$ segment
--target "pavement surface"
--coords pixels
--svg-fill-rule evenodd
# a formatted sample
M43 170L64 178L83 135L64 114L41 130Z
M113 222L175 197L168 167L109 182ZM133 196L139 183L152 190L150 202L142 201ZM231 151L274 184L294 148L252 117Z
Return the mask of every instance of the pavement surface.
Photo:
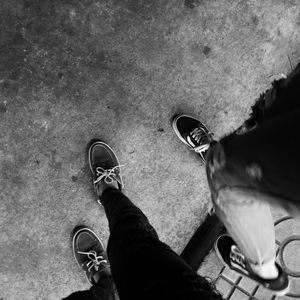
M184 1L114 0L1 0L0 5L0 180L1 185L0 198L0 299L59 299L74 291L87 288L88 284L73 259L70 244L70 232L77 224L85 224L94 229L106 243L108 236L107 222L103 210L96 204L86 159L86 146L91 138L102 138L115 149L124 166L125 193L145 212L163 240L179 254L211 206L204 168L195 155L177 140L170 126L170 119L176 113L184 112L200 117L218 138L239 126L247 116L251 105L261 92L270 86L271 81L282 73L289 73L300 57L300 5L298 1L253 1L224 0L216 1L199 1L200 6L191 9L184 6Z

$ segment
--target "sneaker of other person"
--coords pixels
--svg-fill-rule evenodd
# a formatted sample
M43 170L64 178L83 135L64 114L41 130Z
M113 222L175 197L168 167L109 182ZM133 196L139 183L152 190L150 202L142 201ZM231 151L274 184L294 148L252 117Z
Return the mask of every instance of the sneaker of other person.
M120 170L121 166L117 157L115 153L110 146L105 143L101 141L92 141L89 147L88 156L89 165L93 178L94 188L99 199L98 201L101 205L101 196L106 187L114 187L120 190L124 187Z
M244 276L248 277L255 281L259 284L272 291L278 296L283 296L289 292L289 279L287 275L280 266L276 262L276 266L278 270L278 277L274 279L265 279L260 277L253 272L249 263L244 255L240 251L233 239L229 235L225 234L220 236L217 240L215 244L215 249L218 256L224 265Z
M101 241L95 233L90 229L86 227L76 227L73 232L72 247L74 256L78 264L84 271L87 279L91 285L93 285L100 280L103 273L110 274L110 267L104 247Z
M205 163L205 157L209 148L210 148L211 144L215 142L213 139L212 135L209 131L207 127L199 120L193 117L188 115L183 114L181 115L174 116L172 122L172 126L175 132L179 139L191 149L198 153L202 162Z

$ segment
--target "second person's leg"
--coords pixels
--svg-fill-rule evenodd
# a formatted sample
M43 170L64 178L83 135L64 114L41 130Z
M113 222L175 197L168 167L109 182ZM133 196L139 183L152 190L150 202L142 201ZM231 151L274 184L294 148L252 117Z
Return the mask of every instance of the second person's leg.
M168 246L160 241L154 228L150 225L148 220L141 210L136 207L128 198L119 191L115 189L108 189L103 192L102 201L108 218L111 235L109 240L107 252L111 264L112 274L121 299L197 299L201 298L210 299L221 299L206 280L202 278L179 256Z
M222 143L217 143L211 139L211 135L206 127L200 121L193 117L186 115L174 116L173 123L173 127L177 136L195 152L202 151L201 159L206 161L208 178L211 190L215 210L217 215L224 224L231 236L224 236L218 239L218 246L222 245L223 261L230 266L236 262L235 268L243 268L245 274L252 272L251 278L256 280L270 288L270 280L278 279L275 285L273 281L271 288L279 293L285 292L287 287L286 276L279 276L279 272L282 274L280 267L275 265L275 235L272 217L269 206L267 202L268 194L259 193L259 181L261 174L261 170L253 161L248 166L241 165L235 160L229 160L233 157L240 157L244 155L241 152L236 150L238 142L225 153ZM256 150L248 152L252 157L257 157ZM250 144L252 147L257 149L262 146L257 142L255 146ZM248 269L244 262L251 265ZM249 145L245 149L247 152ZM241 141L240 146L244 145ZM243 263L238 264L239 260Z
M267 184L267 180L274 178L278 181L277 175L271 173L268 165L261 163L261 155L265 155L261 149L257 152L246 147L243 143L242 139L249 136L232 136L233 140L241 139L240 143L234 142L240 145L244 145L245 156L242 151L234 150L234 145L229 137L212 147L208 153L207 162L207 173L215 209L216 213L227 229L234 242L230 242L230 237L222 237L218 240L216 248L222 258L229 266L238 271L242 269L244 274L259 282L268 288L273 290L277 295L284 295L288 290L288 278L279 265L275 263L276 254L275 243L275 231L272 217L269 206L270 203L279 202L276 194L272 192L272 186ZM262 148L261 144L256 141L255 132L261 128L257 128L248 135L252 138L252 147L257 149ZM272 177L266 177L271 174ZM271 156L275 154L270 153Z
M98 142L91 145L89 153L91 170L94 176L94 181L97 194L101 203L104 207L108 219L111 235L109 240L107 252L111 267L113 277L121 300L154 299L166 299L179 300L184 299L195 300L200 298L207 299L223 299L205 279L201 277L179 256L166 245L159 240L157 234L143 213L121 192L122 184L119 161L110 147L104 143Z
M223 164L224 163L225 155L221 144L216 144L210 151L207 159L207 167L208 179L210 184L214 208L217 215L223 223L229 233L237 244L242 252L247 258L252 267L257 271L259 275L265 278L276 278L278 273L275 267L275 258L276 254L275 243L275 231L274 224L269 204L267 201L268 196L254 189L251 185L250 179L245 178L245 174L236 166L234 172L229 173ZM264 268L263 266L268 266L271 264L273 267Z

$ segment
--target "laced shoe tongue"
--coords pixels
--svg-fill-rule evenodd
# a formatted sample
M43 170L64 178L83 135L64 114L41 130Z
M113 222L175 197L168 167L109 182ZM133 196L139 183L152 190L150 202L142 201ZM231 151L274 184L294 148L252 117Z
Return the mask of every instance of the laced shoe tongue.
M122 166L115 166L115 167L107 169L103 169L102 167L96 167L95 172L95 177L94 184L97 185L102 181L109 184L115 181L121 184L118 179L116 174L117 170Z
M190 145L191 146L194 148L197 147L197 143L195 139L189 134L188 133L186 139L187 141Z
M202 145L209 144L209 138L205 132L203 132L203 130L199 128L195 128L195 129L191 131L186 133L186 139L187 141L193 148L198 147Z
M103 254L105 253L92 253L95 251L82 252L78 251L79 255L80 254L86 255L86 258L82 264L83 265L85 270L90 272L90 273L93 277L93 274L105 268L106 267L106 263L107 261Z
M235 245L231 247L230 256L231 264L239 269L240 269L245 273L249 273L247 270L246 262L246 258L245 257Z

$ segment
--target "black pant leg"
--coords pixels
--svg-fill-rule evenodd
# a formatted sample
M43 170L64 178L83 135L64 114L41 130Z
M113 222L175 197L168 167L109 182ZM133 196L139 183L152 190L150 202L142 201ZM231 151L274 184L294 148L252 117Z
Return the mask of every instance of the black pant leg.
M291 207L300 207L300 201L298 196L300 192L300 179L299 175L300 161L300 137L296 134L300 129L300 109L287 114L284 114L273 119L258 126L254 129L241 135L232 134L224 138L217 144L212 147L207 155L208 177L211 183L210 174L213 169L214 177L214 185L219 180L218 188L223 184L238 187L247 187L272 196L275 201L288 209Z
M102 201L107 215L111 234L108 245L107 251L113 277L121 300L162 299L170 299L174 300L179 299L222 299L205 279L201 277L179 256L166 245L159 240L157 234L154 229L149 223L145 215L125 196L119 191L115 189L109 189L104 192Z
M87 291L78 291L73 293L67 297L65 298L62 299L64 300L97 300L102 298L95 298L93 294L90 290L85 290Z
M105 275L100 279L98 283L94 284L89 290L82 291L78 291L73 293L69 296L68 297L63 299L64 300L114 300L116 299L115 294L115 288L113 280L111 276L112 275Z

